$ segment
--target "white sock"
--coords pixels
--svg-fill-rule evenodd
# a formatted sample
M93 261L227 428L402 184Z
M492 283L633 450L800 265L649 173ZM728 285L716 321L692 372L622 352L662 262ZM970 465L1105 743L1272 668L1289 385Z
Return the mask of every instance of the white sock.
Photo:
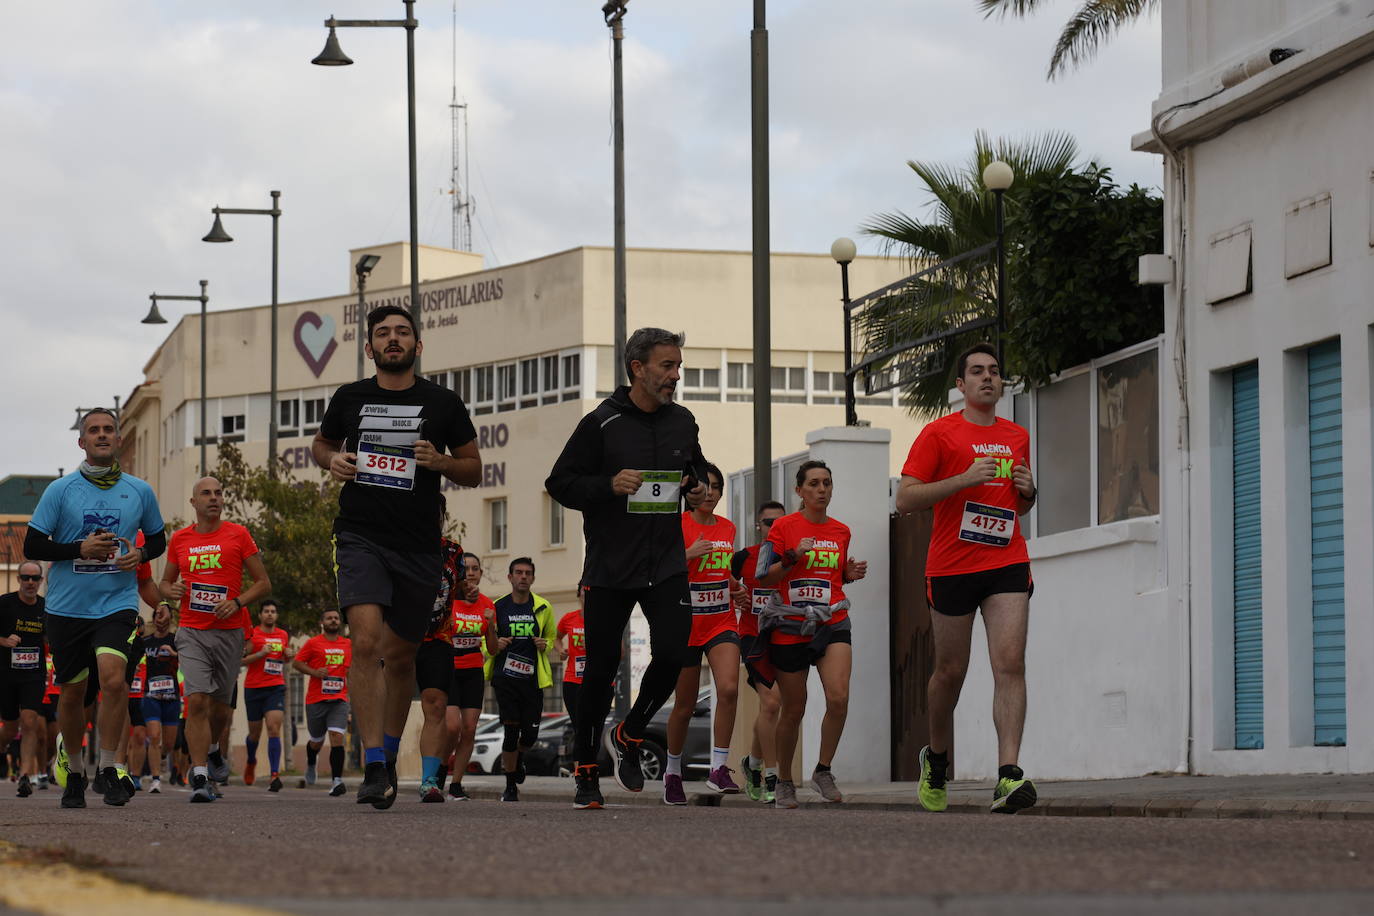
M751 755L746 755L746 766L750 769L759 769L762 763L762 760Z
M220 752L220 747L218 743L213 743L209 745L208 754L214 754Z
M103 770L108 767L115 767L116 750L107 750L102 747L99 751L99 768Z
M192 774L193 778L196 776L203 776L208 779L208 766L192 766Z
M777 777L777 767L765 767L765 778L770 776L776 779Z
M331 785L337 785L342 783L342 777L331 777Z
M728 759L729 747L722 748L713 746L711 752L711 769L714 770L726 766Z
M666 775L675 775L681 778L682 772L682 754L673 755L670 751L667 755Z

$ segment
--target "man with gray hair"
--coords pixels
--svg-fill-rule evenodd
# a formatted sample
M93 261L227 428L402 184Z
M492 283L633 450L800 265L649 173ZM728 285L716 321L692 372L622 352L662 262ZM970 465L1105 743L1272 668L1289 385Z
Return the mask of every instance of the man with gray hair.
M629 380L578 424L546 481L547 492L563 506L582 512L586 550L583 575L586 658L576 731L576 809L599 809L604 805L597 778L597 749L620 657L624 629L637 603L649 622L652 659L642 678L636 702L624 721L616 725L610 742L615 753L615 780L631 792L643 791L640 748L646 723L674 691L691 628L685 549L680 528L681 499L694 508L707 494L697 425L690 411L673 401L682 363L683 336L658 328L641 328L632 334L625 348L625 370Z

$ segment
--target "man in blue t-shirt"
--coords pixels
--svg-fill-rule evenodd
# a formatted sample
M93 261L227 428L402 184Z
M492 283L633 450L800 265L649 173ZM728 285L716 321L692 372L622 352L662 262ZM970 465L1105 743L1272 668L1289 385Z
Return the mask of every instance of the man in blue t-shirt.
M85 728L84 702L90 676L96 678L103 697L97 717L100 743L98 767L105 779L104 803L122 807L130 797L114 770L119 736L126 727L127 696L126 665L136 631L139 597L136 571L139 564L160 556L167 546L164 525L152 488L144 481L121 472L117 457L121 443L114 411L97 407L80 418L78 443L87 455L78 470L51 483L44 492L30 522L24 547L27 558L51 562L46 600L48 641L54 664L54 681L61 686L57 720L65 748L80 749ZM61 804L62 808L84 808L88 773L70 768L66 753L59 753L55 766L59 779L67 781ZM147 539L142 547L133 546L140 529Z

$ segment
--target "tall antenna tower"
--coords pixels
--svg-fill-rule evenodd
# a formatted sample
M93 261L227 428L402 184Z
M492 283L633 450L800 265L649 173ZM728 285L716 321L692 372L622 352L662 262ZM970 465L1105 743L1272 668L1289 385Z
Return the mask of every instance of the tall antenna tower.
M452 14L452 93L450 106L452 139L451 160L451 184L449 192L453 199L452 208L452 247L457 250L472 251L472 212L474 204L469 193L468 129L467 104L458 102L457 85L457 27L458 19L457 0L454 0Z

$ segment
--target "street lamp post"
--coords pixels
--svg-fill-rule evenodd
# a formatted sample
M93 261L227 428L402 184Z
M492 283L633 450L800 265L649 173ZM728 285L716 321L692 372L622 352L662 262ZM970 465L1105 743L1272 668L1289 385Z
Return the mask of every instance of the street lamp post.
M751 35L752 220L753 224L752 267L754 405L754 458L753 462L754 506L772 498L771 347L771 256L769 198L769 149L768 126L769 92L768 34L766 26L766 0L754 0L754 25Z
M148 314L140 323L149 324L164 324L168 321L162 316L157 306L158 301L198 301L200 305L200 380L199 403L200 437L200 474L208 473L207 453L206 397L207 377L207 340L208 280L199 280L201 291L198 296L150 294L151 306Z
M601 7L606 24L611 28L613 52L613 164L614 206L614 289L613 324L615 373L622 371L627 335L626 246L624 142L624 93L622 60L623 22L629 0L610 0Z
M268 468L270 477L275 478L277 474L278 412L278 282L279 244L280 190L271 190L272 206L266 209L221 208L217 206L211 209L215 219L211 228L202 241L216 243L225 243L234 241L224 229L220 218L221 214L266 215L272 217L271 305L269 426L268 435Z
M1006 372L1003 353L1006 324L1005 282L1006 266L1004 211L1004 194L1014 181L1014 173L1010 165L1000 160L994 160L985 167L982 173L983 184L994 193L997 251L996 297L997 301L997 335L996 346L998 363L1002 371Z
M363 254L355 266L357 291L358 295L356 329L357 345L357 374L358 380L362 380L364 376L364 341L366 333L365 285L368 277L381 258L374 254Z
M832 257L839 265L841 270L845 355L845 426L858 426L858 421L855 400L854 382L851 373L853 362L853 353L848 270L850 264L856 256L856 244L848 237L841 237L832 242L831 253Z
M339 20L331 17L323 22L330 31L324 49L310 62L322 66L349 66L354 62L342 52L335 32L336 28L357 27L398 27L406 29L407 63L410 249L410 300L412 320L417 330L421 327L423 312L419 287L419 260L416 137L416 103L414 37L418 22L414 16L414 0L403 0L406 8L406 18L402 20ZM415 373L420 373L420 358L417 354L414 366Z

